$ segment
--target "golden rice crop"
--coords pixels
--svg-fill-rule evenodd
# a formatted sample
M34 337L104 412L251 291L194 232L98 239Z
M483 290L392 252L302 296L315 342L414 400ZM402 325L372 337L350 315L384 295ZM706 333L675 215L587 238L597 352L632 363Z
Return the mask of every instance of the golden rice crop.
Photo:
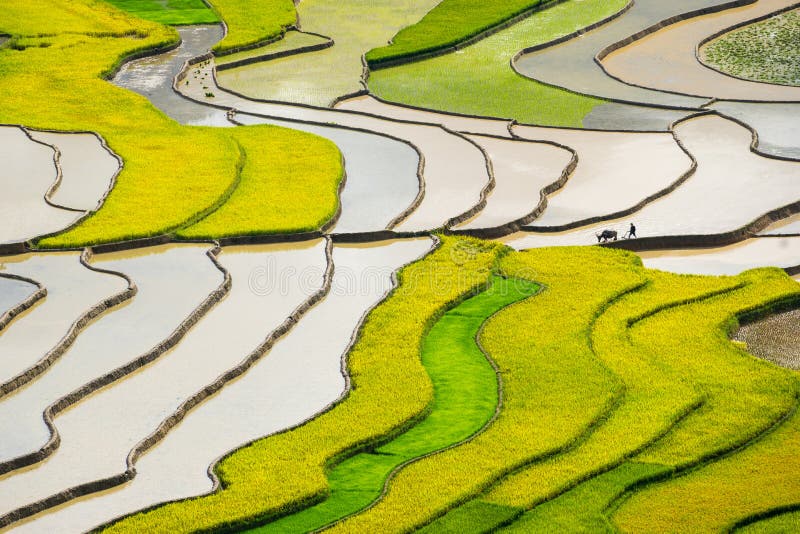
M217 53L227 53L241 48L251 46L280 36L284 31L286 27L294 25L297 21L295 6L293 0L210 0L211 5L225 23L227 27L227 33L224 39L214 47L213 51Z
M178 231L177 236L187 238L209 238L255 234L292 233L317 230L334 216L339 205L338 187L343 177L342 156L334 143L315 135L275 126L253 126L233 129L230 133L240 146L245 158L240 181L224 204L199 222Z
M444 511L479 493L503 476L528 462L557 452L576 440L603 416L621 393L620 383L593 355L589 338L593 318L612 301L645 283L638 258L629 253L588 248L536 249L509 255L501 260L501 271L508 276L538 281L546 288L537 298L512 305L486 322L480 341L502 371L504 402L499 418L483 433L468 443L411 465L399 473L392 483L388 494L375 507L332 528L336 532L354 531L367 532L380 530L381 525L391 525L398 531L406 531L424 524Z

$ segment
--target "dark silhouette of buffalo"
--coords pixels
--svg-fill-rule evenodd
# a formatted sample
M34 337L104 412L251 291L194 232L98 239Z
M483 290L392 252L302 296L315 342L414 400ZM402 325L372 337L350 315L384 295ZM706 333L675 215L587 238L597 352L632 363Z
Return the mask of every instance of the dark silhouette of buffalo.
M598 243L602 242L606 242L612 238L615 242L617 239L617 231L613 230L604 230L599 234L595 234L598 240Z

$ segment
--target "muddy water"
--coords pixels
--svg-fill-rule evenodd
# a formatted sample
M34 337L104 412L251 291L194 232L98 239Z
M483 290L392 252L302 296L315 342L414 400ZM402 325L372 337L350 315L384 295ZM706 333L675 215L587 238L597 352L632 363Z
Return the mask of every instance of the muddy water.
M705 249L653 251L639 253L646 267L679 273L722 275L733 275L749 269L768 266L789 267L800 265L800 236L789 238L760 238L750 239L737 244L724 247Z
M545 143L536 143L481 136L468 137L483 147L489 155L496 181L496 186L489 196L486 207L474 218L455 228L462 229L487 228L498 227L529 215L540 203L542 189L558 180L572 158L572 154L567 150Z
M789 234L800 235L800 214L795 215L787 218L773 224L758 234L760 235L785 235ZM800 258L798 258L798 264L800 264Z
M1 316L20 303L35 292L37 291L37 287L28 282L7 278L0 276L0 316ZM4 270L1 274L6 273Z
M792 158L800 160L800 104L762 103L727 102L716 102L710 107L734 118L741 120L753 128L758 132L758 150L766 154Z
M102 144L96 136L91 134L61 134L29 130L31 135L35 139L56 147L60 152L60 165L63 173L61 184L51 197L51 201L61 206L84 210L95 210L111 185L113 178L119 167L119 162Z
M636 0L631 8L621 16L593 31L561 44L521 56L515 63L515 70L528 77L583 93L630 102L685 107L698 107L705 102L701 99L666 94L626 84L608 76L594 60L595 56L606 47L663 20L678 14L709 6L725 3L730 0L671 0L667 2L660 0Z
M797 0L762 0L750 5L690 19L664 28L609 55L602 62L610 74L630 83L655 89L722 99L769 101L800 101L800 88L746 81L728 76L705 66L696 58L696 46L708 36L742 22L750 20L794 4Z
M581 245L596 242L595 233L607 228L617 230L622 236L631 221L636 223L638 236L716 234L735 230L744 226L767 212L797 200L800 193L797 180L800 175L800 163L782 161L761 157L749 151L751 136L748 130L731 121L714 116L706 116L683 122L676 129L677 135L698 161L698 171L675 191L626 218L608 221L566 232L518 234L505 240L514 248L524 248L561 245Z
M747 324L738 330L732 338L737 341L746 343L748 352L754 355L790 369L800 370L800 310L796 309L787 312L771 315L752 323Z
M163 112L175 120L184 124L215 126L232 126L227 120L223 111L204 106L199 106L175 93L173 89L173 78L182 68L185 61L205 53L223 37L222 25L188 26L178 28L182 41L179 47L167 53L136 60L125 64L112 80L114 84L134 91L146 97Z
M488 183L489 179L485 159L479 149L467 141L437 126L397 122L356 113L290 105L251 101L215 87L214 103L249 113L264 115L278 119L307 121L323 125L340 125L369 130L409 141L421 151L425 159L425 196L422 203L410 217L399 224L395 229L401 231L420 231L441 227L449 219L467 212L479 202L481 193ZM189 84L179 86L182 93L201 102L211 100L206 98L200 82L191 80ZM201 67L201 75L210 71L210 66Z
M90 308L103 300L127 288L127 282L120 277L92 271L80 264L79 253L61 253L33 254L3 258L4 271L35 279L45 286L48 292L47 297L26 314L24 318L0 335L0 383L4 383L32 366L56 346L67 333L72 323Z
M341 102L334 107L338 109L367 113L400 120L443 125L449 129L460 132L477 133L505 137L510 137L508 127L511 121L492 119L485 119L441 113L409 108L382 102L371 96L359 96Z
M410 206L419 193L419 180L417 174L420 159L417 152L409 145L386 137L350 130L267 119L237 113L236 121L245 124L272 124L309 132L329 139L337 145L344 156L347 176L344 190L341 195L342 213L331 233L345 233L377 231L386 229L394 219Z
M86 329L67 353L42 376L24 388L0 401L0 462L38 449L47 441L49 434L42 420L42 412L51 403L86 383L136 358L162 341L222 282L222 275L205 255L208 245L181 245L138 250L132 252L97 256L93 263L97 266L127 273L135 282L140 290L130 303L100 318Z
M684 173L690 169L691 161L677 144L670 133L624 133L515 126L512 131L523 138L534 140L542 139L554 141L576 150L579 158L578 166L563 188L548 197L548 207L540 218L530 223L531 227L557 227L594 217L601 216L627 209L674 183Z
M0 199L0 243L23 241L45 233L53 232L68 226L80 214L51 207L45 203L44 196L56 178L56 170L53 160L54 153L52 148L31 141L19 127L0 127L0 187L4 192Z
M345 386L340 371L341 358L364 311L378 301L390 287L390 272L425 253L432 244L429 239L388 242L366 246L338 246L333 250L336 269L331 294L303 318L289 335L278 343L268 355L240 379L232 383L189 415L166 439L138 462L136 478L120 490L77 502L72 505L41 516L22 527L22 531L83 531L116 517L159 502L201 494L212 488L206 469L219 456L256 438L279 431L309 418L339 396Z
M61 446L47 462L0 481L0 507L6 512L75 485L125 471L127 452L151 432L185 400L231 368L237 365L321 285L325 267L324 242L318 241L301 247L241 247L228 249L219 257L233 277L233 288L228 297L206 315L177 347L149 366L91 397L66 413L56 421L62 436ZM225 412L224 419L231 419L231 412Z

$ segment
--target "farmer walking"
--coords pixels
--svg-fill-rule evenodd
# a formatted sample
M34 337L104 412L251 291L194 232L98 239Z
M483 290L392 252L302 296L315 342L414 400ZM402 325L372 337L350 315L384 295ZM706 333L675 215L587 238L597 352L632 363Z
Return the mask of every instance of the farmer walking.
M634 224L630 222L630 226L627 238L636 238L636 228Z

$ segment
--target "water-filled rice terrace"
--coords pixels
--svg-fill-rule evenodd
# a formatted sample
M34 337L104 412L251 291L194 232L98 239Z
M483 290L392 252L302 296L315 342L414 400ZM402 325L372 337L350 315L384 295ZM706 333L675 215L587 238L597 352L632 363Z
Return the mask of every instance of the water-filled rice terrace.
M142 532L800 532L800 95L797 3L792 0L259 0L5 0L0 7L0 447L0 531L17 533Z

